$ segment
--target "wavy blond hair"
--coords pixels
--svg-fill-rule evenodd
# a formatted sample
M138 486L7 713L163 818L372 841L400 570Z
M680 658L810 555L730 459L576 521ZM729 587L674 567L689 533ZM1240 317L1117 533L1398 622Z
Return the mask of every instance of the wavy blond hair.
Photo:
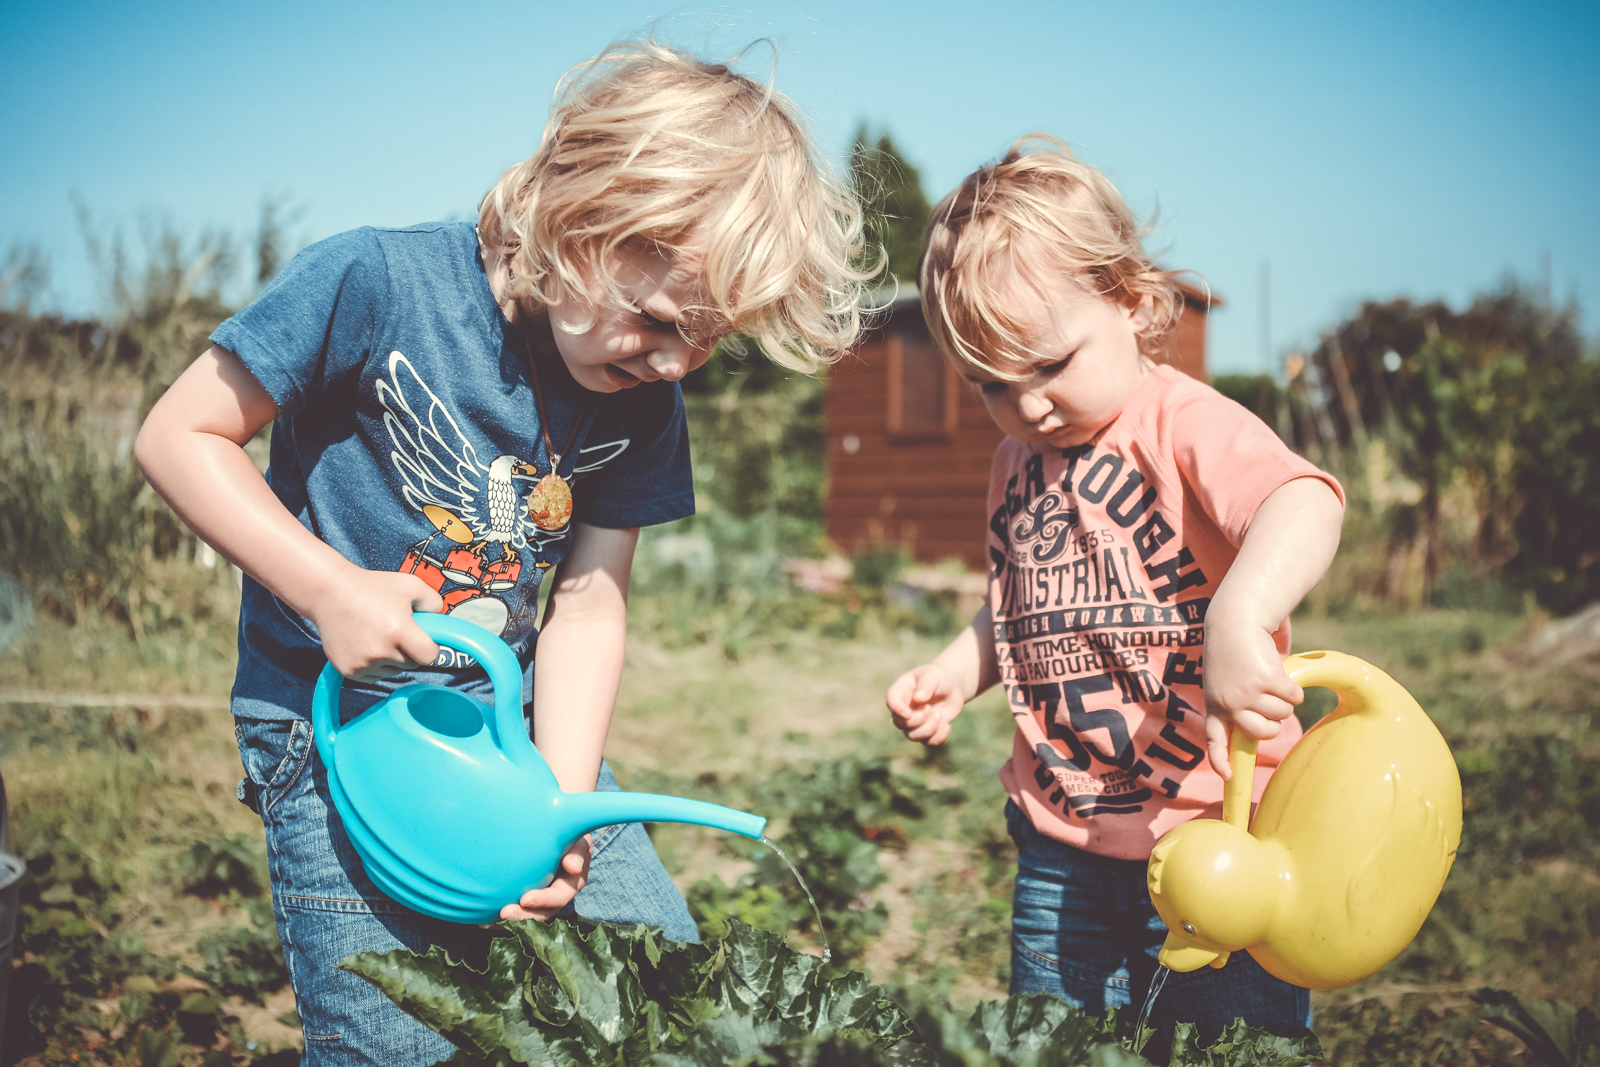
M1175 272L1157 269L1142 247L1149 230L1140 227L1117 188L1103 174L1078 159L1062 141L1038 132L1017 139L1001 162L976 170L934 208L917 274L923 312L935 341L948 358L1002 380L1018 381L1030 375L1029 366L1040 357L1016 312L1018 283L1043 295L1054 280L1067 275L1103 297L1129 306L1150 298L1151 322L1137 335L1141 353L1154 357L1184 310Z
M567 299L590 306L583 272L594 272L621 305L631 307L611 274L613 255L624 245L690 255L701 267L700 296L679 324L686 337L703 345L739 334L753 340L778 364L807 373L842 356L861 335L868 274L854 266L862 247L862 211L851 191L828 172L788 101L768 85L651 40L618 44L568 72L561 83L537 153L506 171L480 205L479 234L485 244L505 257L513 273L510 296L553 306Z

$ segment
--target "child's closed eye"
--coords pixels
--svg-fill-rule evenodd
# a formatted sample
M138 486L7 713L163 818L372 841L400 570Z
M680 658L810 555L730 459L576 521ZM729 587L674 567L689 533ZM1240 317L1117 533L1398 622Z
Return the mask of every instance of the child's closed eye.
M985 381L978 384L981 393L988 396L999 396L1004 394L1008 387L1009 383L1002 381Z

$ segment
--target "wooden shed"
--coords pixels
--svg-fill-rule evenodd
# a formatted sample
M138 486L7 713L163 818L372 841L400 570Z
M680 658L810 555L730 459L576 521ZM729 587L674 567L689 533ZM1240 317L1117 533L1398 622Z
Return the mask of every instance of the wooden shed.
M983 567L988 472L992 455L1002 436L989 417L978 394L938 352L924 323L915 291L902 289L879 328L829 373L825 413L825 434L829 481L826 522L827 537L848 554L879 543L902 544L917 561L932 562L954 558L977 570ZM1205 381L1207 294L1184 286L1185 311L1170 338L1165 357L1174 367ZM1222 303L1211 295L1211 308Z

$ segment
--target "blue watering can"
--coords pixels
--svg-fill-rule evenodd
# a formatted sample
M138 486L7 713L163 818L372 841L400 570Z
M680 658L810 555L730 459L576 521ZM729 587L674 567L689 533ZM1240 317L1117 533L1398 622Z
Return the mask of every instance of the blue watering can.
M566 794L527 734L521 702L522 672L516 657L503 640L474 624L439 614L417 613L414 620L436 643L467 653L485 668L494 690L494 708L471 696L437 685L407 685L341 727L337 718L343 678L330 663L320 675L313 699L314 736L336 806L369 877L388 896L414 910L448 921L479 924L497 921L501 908L550 883L568 846L583 834L607 824L638 821L669 821L698 824L760 839L767 820L722 806L675 797L617 791Z

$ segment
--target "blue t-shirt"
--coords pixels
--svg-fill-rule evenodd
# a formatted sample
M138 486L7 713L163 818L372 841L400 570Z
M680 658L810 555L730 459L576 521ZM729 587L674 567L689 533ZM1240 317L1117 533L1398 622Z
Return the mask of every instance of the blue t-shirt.
M524 664L524 700L529 700L539 587L546 570L560 562L571 545L571 524L544 530L529 515L529 493L551 467L522 341L495 302L479 258L475 230L466 222L394 230L362 229L333 237L303 250L257 300L218 327L211 340L238 355L278 405L267 478L278 499L315 535L362 568L413 573L441 592L448 612L502 635ZM578 386L559 357L534 353L551 439L559 453L577 426L574 446L561 456L560 472L572 485L574 521L616 529L662 523L694 513L692 482L681 389L663 380L605 395ZM326 662L314 626L247 576L242 596L238 668L231 701L234 715L271 719L309 718L314 681ZM481 669L466 655L443 648L436 664L369 688L346 682L340 711L346 719L400 685L423 681L481 691L488 685Z

